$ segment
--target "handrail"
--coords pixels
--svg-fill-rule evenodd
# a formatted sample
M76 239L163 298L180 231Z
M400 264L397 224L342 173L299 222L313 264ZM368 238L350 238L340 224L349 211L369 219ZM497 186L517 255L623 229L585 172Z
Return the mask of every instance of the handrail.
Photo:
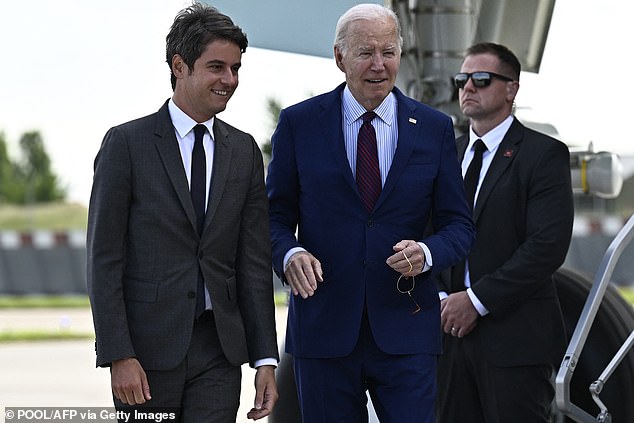
M589 388L593 399L600 409L600 413L596 418L572 403L570 399L570 383L591 328L609 283L616 264L622 253L634 237L634 214L628 220L612 241L605 253L598 269L586 302L580 316L555 380L555 396L557 407L567 416L580 423L591 423L596 422L609 423L611 418L606 407L598 396L604 384L634 343L634 332L631 334L601 375Z

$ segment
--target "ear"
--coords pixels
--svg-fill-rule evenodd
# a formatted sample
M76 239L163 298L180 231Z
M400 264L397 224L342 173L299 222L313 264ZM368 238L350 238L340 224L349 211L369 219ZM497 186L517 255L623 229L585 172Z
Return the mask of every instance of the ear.
M516 96L519 89L519 83L518 81L515 81L507 83L506 90L507 99L511 102L513 102Z
M178 79L182 78L186 73L188 71L188 67L185 63L182 58L179 54L175 54L172 58L171 66L174 76Z
M334 55L337 67L343 72L345 73L345 68L343 64L343 55L342 53L336 45L334 48Z

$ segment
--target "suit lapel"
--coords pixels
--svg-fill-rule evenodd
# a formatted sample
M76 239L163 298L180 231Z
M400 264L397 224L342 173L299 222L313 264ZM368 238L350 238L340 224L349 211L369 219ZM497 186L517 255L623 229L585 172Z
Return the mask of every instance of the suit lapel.
M196 233L196 216L191 199L188 183L176 137L175 130L170 117L168 107L166 102L157 114L157 122L155 130L156 139L155 144L168 176L183 208Z
M322 139L328 142L328 148L347 184L351 190L359 196L359 202L361 201L356 184L346 152L343 130L342 101L342 94L345 84L342 84L329 95L325 96L321 103L318 118L321 123Z
M223 122L216 117L213 128L214 134L214 151L213 166L210 186L208 196L208 202L203 233L208 227L220 203L222 194L225 186L232 157L232 149L228 134Z
M497 182L502 175L517 155L519 151L523 132L522 125L515 119L505 135L496 152L492 162L482 183L476 201L473 218L476 222L488 198Z
M468 145L468 141L469 141L468 135L463 135L456 140L456 144L458 159L459 163L462 163Z
M415 143L421 138L417 134L422 127L422 121L420 117L416 115L416 109L411 103L407 102L401 92L395 87L394 92L397 102L397 115L398 134L397 147L386 180L385 184L376 205L376 208L380 207L383 202L394 188L402 172L405 168L415 147Z

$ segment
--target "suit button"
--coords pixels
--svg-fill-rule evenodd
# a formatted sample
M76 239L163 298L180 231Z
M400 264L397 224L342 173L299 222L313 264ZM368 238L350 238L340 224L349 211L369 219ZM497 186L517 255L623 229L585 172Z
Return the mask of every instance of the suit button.
M187 293L187 297L191 299L195 298L196 297L196 293L192 291L190 291Z
M372 220L370 220L367 222L367 226L371 228L374 226L374 221Z

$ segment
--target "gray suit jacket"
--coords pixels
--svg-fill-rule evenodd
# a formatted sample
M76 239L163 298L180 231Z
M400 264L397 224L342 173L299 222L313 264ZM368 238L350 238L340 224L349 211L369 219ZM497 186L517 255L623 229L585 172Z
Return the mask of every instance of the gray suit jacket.
M215 145L213 171L204 230L201 236L197 234L195 213L191 200L186 175L166 102L158 112L110 129L107 133L95 161L95 169L88 219L88 287L96 334L97 366L106 366L116 359L136 356L147 370L173 369L185 357L190 341L194 319L196 284L200 267L210 295L221 345L228 360L235 365L268 357L278 357L274 314L267 202L263 181L263 165L261 153L253 137L215 118L214 131Z

